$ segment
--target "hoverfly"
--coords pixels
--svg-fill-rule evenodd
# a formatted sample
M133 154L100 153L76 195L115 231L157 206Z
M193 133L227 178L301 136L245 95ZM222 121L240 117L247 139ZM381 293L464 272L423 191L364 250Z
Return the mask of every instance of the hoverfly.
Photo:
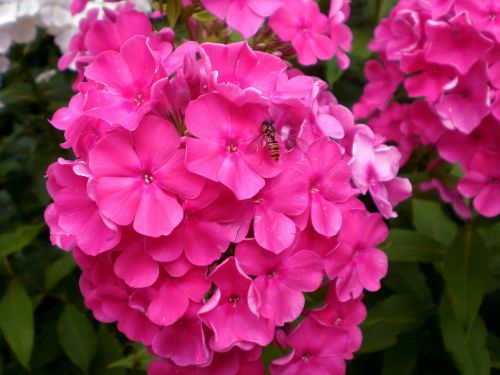
M275 124L272 119L264 119L261 124L261 132L249 144L247 148L247 152L252 153L256 152L260 153L265 148L270 157L273 161L278 162L282 159L284 150L286 152L295 147L290 141L290 139L284 140L286 138L290 138L290 136L276 129Z

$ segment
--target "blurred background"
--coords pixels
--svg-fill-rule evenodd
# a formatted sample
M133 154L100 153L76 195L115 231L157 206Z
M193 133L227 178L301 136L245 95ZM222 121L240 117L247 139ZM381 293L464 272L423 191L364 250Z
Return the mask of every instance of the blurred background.
M78 286L79 273L70 255L51 247L43 217L44 208L49 204L44 177L47 166L59 157L73 158L58 146L63 140L62 134L47 123L56 109L68 105L74 73L56 71L60 52L49 30L38 29L34 40L27 44L14 44L0 63L0 93L0 257L0 374L143 374L149 357L143 348L127 341L114 325L99 324L83 305ZM476 218L466 224L432 193L422 193L415 189L415 196L398 207L399 218L391 222L391 236L384 246L391 261L381 292L364 296L370 313L363 324L364 344L354 360L348 363L348 374L393 375L427 374L466 375L500 374L500 244L500 221ZM376 24L397 1L391 0L353 0L349 24L355 34L350 69L342 73L333 60L303 70L327 80L340 103L350 106L359 99L365 82L363 68L366 61L372 57L367 47ZM446 297L444 275L451 261L454 265L455 290L459 290L465 301L464 308L472 311L470 324L465 327L455 318ZM424 160L428 153L418 151L402 172L415 183L425 179ZM272 361L274 353L265 351L265 361ZM321 1L326 13L329 1ZM5 57L10 61L6 69ZM479 305L479 316L474 315Z

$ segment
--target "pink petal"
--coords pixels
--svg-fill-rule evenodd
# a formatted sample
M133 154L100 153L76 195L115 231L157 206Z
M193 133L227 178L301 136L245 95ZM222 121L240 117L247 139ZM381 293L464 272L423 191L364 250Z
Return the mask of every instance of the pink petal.
M330 237L337 234L342 224L342 215L335 203L327 201L319 194L312 194L311 199L311 219L314 229L319 233L325 236Z
M293 221L283 214L279 213L264 205L259 205L256 210L254 221L254 226L255 238L258 244L268 250L276 254L277 254L290 246L293 242L296 232L296 227Z
M134 221L134 228L137 232L147 236L156 237L170 234L175 227L182 221L183 216L183 211L176 198L165 192L153 183L145 187L143 191Z
M114 265L114 270L117 276L121 277L131 288L143 288L151 286L157 280L159 273L159 268L158 263L153 260L137 245L133 246L129 246L120 253Z
M132 146L131 139L124 134L119 133L115 133L101 139L95 146L89 154L89 168L94 176L123 177L137 176L141 171L141 164Z
M94 182L94 192L97 204L102 213L116 224L121 225L127 225L131 224L137 211L141 198L144 182L138 178L134 177L99 177Z
M179 320L186 312L189 306L189 299L177 286L177 285L171 282L166 282L161 287L149 306L147 312L149 318L152 322L161 326L168 326Z
M305 292L312 292L319 288L323 278L323 264L319 256L314 252L307 250L302 250L291 255L285 258L279 268L278 275L285 285L293 289Z
M218 181L219 170L224 162L227 153L223 144L217 142L191 138L187 138L186 143L186 168L192 172L205 177L213 181Z
M264 179L251 169L241 155L237 153L232 153L226 157L219 171L218 177L219 181L233 191L238 199L241 200L250 198L257 194L258 192L265 184Z

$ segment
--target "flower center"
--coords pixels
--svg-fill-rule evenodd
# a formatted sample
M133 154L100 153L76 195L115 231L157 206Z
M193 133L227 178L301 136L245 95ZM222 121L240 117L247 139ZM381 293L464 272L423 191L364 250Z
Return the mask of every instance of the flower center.
M272 278L276 276L276 272L274 271L270 271L267 275L268 278Z
M144 99L144 95L143 93L138 93L134 99L134 103L135 103L137 107L139 107L143 104L145 100Z
M495 20L496 22L497 14L495 12L491 12L488 17L490 21L494 22Z
M230 144L226 145L226 151L230 153L236 153L234 152L238 151L238 146L237 146L233 144Z
M236 294L231 294L228 298L228 302L233 305L234 308L240 301L240 296Z
M334 321L334 325L338 326L341 322L343 320L340 318L338 318Z
M499 181L498 177L492 177L490 181L491 183L492 184L497 184Z
M146 174L144 176L144 183L148 185L154 182L154 177L152 175Z
M307 353L306 353L302 355L301 359L304 361L308 361L311 356L311 354Z
M315 187L314 187L312 188L311 189L311 193L314 194L319 192L319 189Z

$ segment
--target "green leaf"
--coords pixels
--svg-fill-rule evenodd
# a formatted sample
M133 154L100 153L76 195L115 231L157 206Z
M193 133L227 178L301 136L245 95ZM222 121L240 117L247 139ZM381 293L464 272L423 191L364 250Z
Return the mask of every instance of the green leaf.
M92 374L101 375L125 375L126 373L125 369L119 368L109 369L108 366L113 362L123 358L123 353L119 341L110 333L108 328L104 325L100 325L98 332L98 345L97 354L93 366Z
M418 328L427 318L433 310L434 305L425 305L413 297L405 295L392 295L373 307L368 312L368 318L361 326L364 338L360 352L365 353L378 351L393 346L397 341L397 336L402 333Z
M417 199L413 199L413 221L417 232L438 242L447 246L450 245L455 237L457 230L456 224L449 219L444 213L439 202Z
M203 23L207 23L211 22L215 20L215 17L209 12L205 10L202 10L198 12L192 14L192 18L199 22Z
M443 298L442 304L439 310L439 318L440 326L445 348L449 352L457 367L462 375L490 375L490 355L486 345L487 339L487 330L480 316L476 318L467 334L456 317L447 298Z
M488 278L489 256L489 252L479 235L469 227L465 229L460 231L450 247L445 258L444 273L444 277L446 281L448 295L453 309L457 317L468 331L474 322L480 307Z
M0 101L6 106L13 104L18 104L22 102L29 101L34 101L36 98L33 92L32 86L25 82L21 82L17 81L9 85L0 91Z
M500 255L500 222L497 222L496 224L486 228L478 228L478 231L485 243L487 247L488 247L496 253Z
M38 224L34 225L22 225L17 227L15 231L0 234L0 256L3 257L19 251L32 242L37 236L43 227L43 224Z
M57 259L48 265L45 271L45 288L48 290L52 289L59 281L71 273L76 266L76 264L71 254L68 253L61 256Z
M64 351L70 360L86 374L88 374L90 365L95 355L97 347L97 337L90 321L84 314L71 305L66 305L62 313L59 318L57 330L58 330L59 341Z
M136 369L139 370L146 370L148 365L153 358L146 349L141 349L136 352L124 358L114 362L107 367L111 369L114 368Z
M174 27L180 15L182 10L182 6L180 0L168 0L167 5L167 16L168 22L170 27Z
M404 229L395 228L390 230L389 237L382 247L388 256L389 260L400 262L433 262L443 260L447 248L433 239L426 236L415 231Z
M342 74L343 73L338 64L336 59L331 59L326 62L326 73L325 71L327 81L329 85L330 86L331 86L339 79Z
M362 61L366 60L371 56L372 52L368 49L368 45L372 38L373 29L370 27L366 27L360 28L352 27L353 37L353 45L351 53L352 57L358 60Z
M500 369L500 338L495 335L491 333L489 333L487 343L490 352L491 360L491 364L492 368Z
M417 362L419 349L422 341L420 332L410 332L400 336L398 339L397 344L384 352L383 359L383 363L381 375L411 375L414 368Z
M9 284L5 295L0 304L0 327L10 347L20 362L24 367L29 368L29 364L34 341L34 322L32 304L21 283L17 280L13 280Z
M432 294L430 289L427 284L425 276L417 264L405 263L391 263L389 267L389 272L387 276L383 281L385 285L386 285L395 292L399 294L403 294L415 298L422 303L428 305L432 305L433 303Z

